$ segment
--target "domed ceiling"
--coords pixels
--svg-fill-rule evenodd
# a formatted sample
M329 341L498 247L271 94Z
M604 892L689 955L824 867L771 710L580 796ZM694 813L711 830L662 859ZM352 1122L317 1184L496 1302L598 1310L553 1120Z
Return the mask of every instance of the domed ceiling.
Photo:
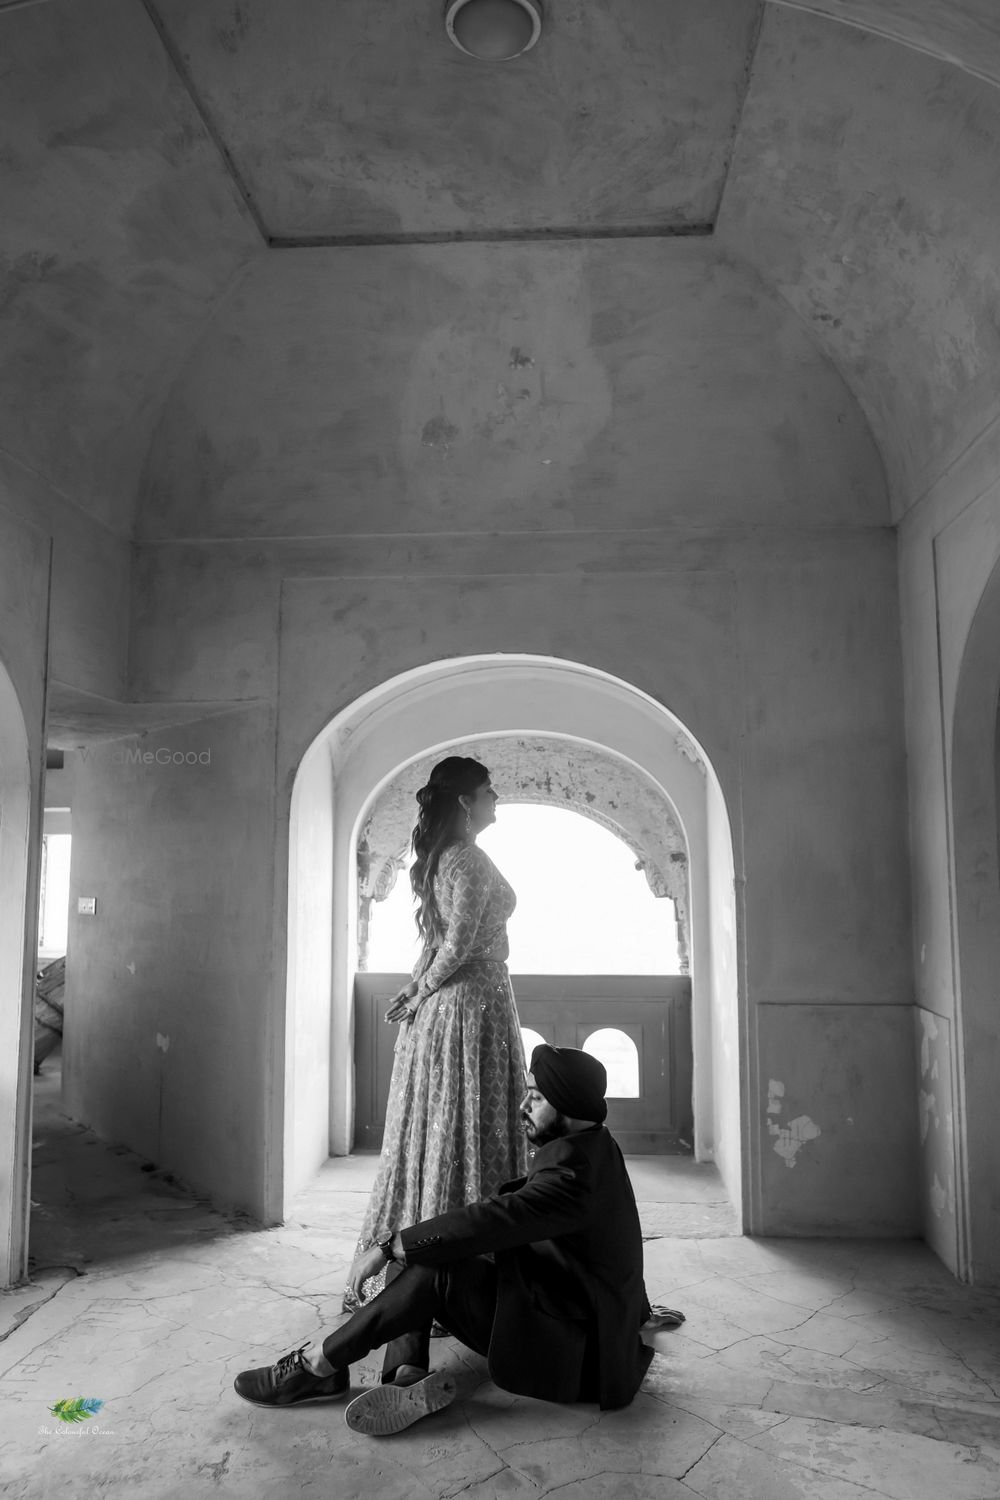
M705 289L740 280L784 301L853 391L881 452L897 517L998 412L1000 358L1000 15L992 0L827 0L804 6L741 0L547 0L542 42L517 62L492 67L463 58L445 38L440 0L19 0L0 7L0 195L0 449L116 532L131 534L146 461L168 391L181 400L192 351L209 343L208 364L223 383L227 339L235 361L247 358L226 308L261 295L289 299L300 278L316 279L315 258L391 246L427 249L460 241L699 242L705 251ZM765 338L757 378L766 383L773 350Z

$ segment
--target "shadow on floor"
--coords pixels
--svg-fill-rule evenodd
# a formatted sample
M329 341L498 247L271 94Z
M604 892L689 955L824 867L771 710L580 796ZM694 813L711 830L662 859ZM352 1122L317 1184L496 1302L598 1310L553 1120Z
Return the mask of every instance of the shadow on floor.
M63 1113L61 1103L61 1056L58 1051L46 1059L34 1080L29 1270L33 1278L41 1271L61 1268L79 1273L96 1264L105 1264L131 1256L245 1232L257 1226L239 1214L225 1215L188 1191L169 1174L125 1147L111 1146Z

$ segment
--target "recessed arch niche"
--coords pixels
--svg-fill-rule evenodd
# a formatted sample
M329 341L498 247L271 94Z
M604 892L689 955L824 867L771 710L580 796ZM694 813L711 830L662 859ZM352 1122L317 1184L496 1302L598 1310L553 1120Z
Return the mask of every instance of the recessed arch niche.
M646 777L673 811L690 855L691 988L703 997L694 1015L696 1150L716 1160L731 1198L742 1215L747 1177L741 1064L743 1027L732 833L719 779L693 731L661 704L623 680L581 664L542 656L495 654L435 662L392 678L336 715L309 746L297 770L291 798L285 1070L284 1208L329 1155L349 1152L353 1125L353 986L359 939L358 841L377 796L406 767L457 746L505 736L547 737L609 753Z

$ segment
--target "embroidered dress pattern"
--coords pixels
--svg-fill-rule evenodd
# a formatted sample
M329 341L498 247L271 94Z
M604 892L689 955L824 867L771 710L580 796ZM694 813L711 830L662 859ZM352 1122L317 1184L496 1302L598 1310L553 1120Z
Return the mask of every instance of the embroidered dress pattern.
M434 881L435 896L445 930L440 948L424 956L414 970L421 1002L412 1021L400 1027L390 1085L380 1163L361 1232L359 1251L385 1239L391 1232L497 1192L502 1184L525 1173L525 1147L518 1108L524 1091L525 1060L518 1018L506 964L508 949L506 924L517 902L513 890L484 851L471 843L450 845L443 851ZM365 1301L384 1284L384 1272L364 1284Z

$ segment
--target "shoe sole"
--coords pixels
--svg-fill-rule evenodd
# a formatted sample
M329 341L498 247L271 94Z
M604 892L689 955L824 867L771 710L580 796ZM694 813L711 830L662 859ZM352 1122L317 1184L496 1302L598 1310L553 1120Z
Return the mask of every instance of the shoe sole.
M433 1372L420 1381L404 1386L389 1384L373 1387L352 1400L345 1411L345 1421L352 1430L364 1435L385 1436L400 1432L422 1418L450 1405L456 1397L455 1377L446 1372Z

